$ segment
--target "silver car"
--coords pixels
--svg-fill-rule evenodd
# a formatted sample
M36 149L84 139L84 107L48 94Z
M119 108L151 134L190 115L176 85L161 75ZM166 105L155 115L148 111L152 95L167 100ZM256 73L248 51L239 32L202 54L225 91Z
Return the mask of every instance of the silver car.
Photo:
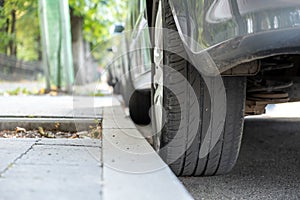
M300 1L296 0L151 0L131 0L125 29L122 56L124 61L122 65L123 73L114 79L119 80L120 90L126 104L130 109L131 118L138 124L152 124L153 129L152 144L159 154L177 175L184 176L202 176L224 174L229 172L235 165L239 152L243 130L244 116L261 114L265 112L265 107L269 104L299 101L300 71Z

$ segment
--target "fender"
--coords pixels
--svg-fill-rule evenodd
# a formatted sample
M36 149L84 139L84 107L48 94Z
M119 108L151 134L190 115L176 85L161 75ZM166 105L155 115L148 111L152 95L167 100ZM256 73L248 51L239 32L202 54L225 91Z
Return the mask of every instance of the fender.
M209 75L216 74L215 67L221 73L238 65L244 63L271 56L285 54L300 54L300 0L294 0L205 0L169 0L178 31L188 54L194 65L196 65Z

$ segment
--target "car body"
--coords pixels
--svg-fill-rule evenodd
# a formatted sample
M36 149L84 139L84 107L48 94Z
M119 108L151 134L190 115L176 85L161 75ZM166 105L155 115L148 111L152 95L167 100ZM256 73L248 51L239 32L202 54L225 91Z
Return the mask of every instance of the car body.
M123 74L114 73L115 80L119 80L126 105L131 109L131 116L134 121L141 124L146 124L150 122L148 114L153 102L147 99L153 98L153 74L155 58L155 50L157 43L155 36L157 29L150 28L158 25L157 20L162 14L166 18L164 11L169 9L185 53L191 64L205 77L215 76L228 77L243 77L245 81L245 90L241 89L241 96L245 95L245 99L237 102L245 102L245 107L240 109L243 114L247 115L260 114L264 113L267 104L280 103L300 100L300 94L299 89L300 81L300 0L268 0L264 1L254 0L207 0L203 1L197 0L132 0L129 4L129 13L123 40L124 47L121 54L123 58L121 65ZM191 175L196 172L185 173L184 166L176 175ZM213 173L195 173L199 175L207 175L218 174L217 170Z
M290 54L298 54L300 51L299 47L300 35L300 2L296 0L269 0L264 2L257 0L237 0L233 1L225 0L204 1L194 0L187 1L175 0L171 0L170 3L178 30L187 50L192 54L201 54L204 50L207 51L216 64L221 73L241 64L260 59L277 55ZM152 4L145 0L140 1L134 0L129 3L130 12L127 21L125 30L126 42L127 47L122 49L125 64L123 65L124 71L130 71L130 67L135 66L140 66L146 63L147 67L140 72L136 72L132 78L136 89L141 88L146 89L150 89L150 85L145 84L138 79L145 79L150 80L150 71L151 59L147 60L138 59L136 55L141 54L148 54L150 59L150 53L151 45L149 29L151 22L150 15L145 13L152 9ZM187 37L200 44L196 47L188 44ZM139 46L143 46L144 50L138 50ZM125 55L129 52L129 56Z

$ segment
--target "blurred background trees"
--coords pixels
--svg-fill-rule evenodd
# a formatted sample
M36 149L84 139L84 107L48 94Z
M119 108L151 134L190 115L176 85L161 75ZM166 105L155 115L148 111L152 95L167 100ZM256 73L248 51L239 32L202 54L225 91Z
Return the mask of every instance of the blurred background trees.
M97 68L101 66L104 50L111 45L108 41L111 34L110 30L113 25L125 21L127 2L126 0L68 0L71 29L71 38L74 73L77 74L78 84L83 84L94 81ZM40 71L35 69L38 64L43 71L45 69L41 61L43 56L41 24L39 10L39 0L0 0L0 74L17 72L21 74L24 67L31 68L25 72L32 74L31 70ZM15 59L15 66L8 66L8 58L10 63ZM42 0L45 1L52 1L50 0Z
M37 6L38 2L34 0L0 0L0 53L10 56L14 56L26 61L41 60L40 37L38 11Z
M76 16L81 18L83 22L83 31L85 40L89 42L94 46L106 41L110 38L110 28L116 23L120 22L124 22L126 17L127 1L125 0L69 0L72 15Z
M106 58L105 54L107 54L106 49L111 47L111 31L114 24L124 22L126 17L127 1L125 0L69 0L71 11L71 20L73 47L73 59L75 71L78 73L76 78L77 84L83 84L89 82L97 76L94 70L95 68L103 66ZM82 68L84 65L88 67ZM95 64L94 58L97 62Z

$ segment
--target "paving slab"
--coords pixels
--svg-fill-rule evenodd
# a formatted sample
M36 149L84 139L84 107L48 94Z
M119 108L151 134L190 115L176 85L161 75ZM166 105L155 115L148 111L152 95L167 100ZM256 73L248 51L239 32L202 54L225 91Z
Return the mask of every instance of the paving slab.
M48 117L91 117L102 115L102 111L104 107L118 106L121 104L115 99L110 96L106 97L98 97L76 96L58 96L54 97L50 96L10 96L6 97L2 96L0 98L0 111L1 109L0 117L12 117L16 116L18 117L22 116L27 117L41 116Z
M35 144L38 140L34 139L22 140L16 140L0 139L0 153L1 157L0 166L0 175L8 169L14 162L16 160L25 152L29 149L31 148L31 146Z
M114 106L110 107L104 107L103 109L103 113L105 113L106 119L109 118L118 117L116 116L120 117L123 117L128 116L125 111L125 110L126 109L121 106Z
M32 97L12 96L7 97L0 97L0 104L1 116L28 116L32 115L53 116L67 116L73 109L73 101L71 97L54 97L44 96Z
M114 129L104 128L103 131L103 200L117 200L121 199L140 200L140 199L147 200L165 200L167 199L178 200L193 199L174 174L153 149L140 133L137 129L115 128ZM104 113L104 125L106 120Z
M1 167L0 176L0 200L15 199L44 199L49 200L64 199L101 199L102 193L102 176L101 147L98 141L89 140L75 141L59 139L60 140L47 140L45 139L36 141L32 140L2 139L0 142L0 151L15 152L10 158L4 157L7 164L6 170L2 170L5 166ZM1 155L1 162L3 157Z
M64 165L54 165L50 166L46 165L41 166L37 165L17 165L12 170L8 172L4 178L0 179L1 188L0 189L1 194L0 197L1 200L12 200L16 199L21 200L36 200L40 199L47 200L66 200L70 199L79 200L97 200L101 199L101 174L98 166L88 166Z
M102 128L105 129L136 129L136 127L134 123L133 123L129 117L123 116L125 117L113 116L115 117L108 118L104 120L103 119L103 123Z

